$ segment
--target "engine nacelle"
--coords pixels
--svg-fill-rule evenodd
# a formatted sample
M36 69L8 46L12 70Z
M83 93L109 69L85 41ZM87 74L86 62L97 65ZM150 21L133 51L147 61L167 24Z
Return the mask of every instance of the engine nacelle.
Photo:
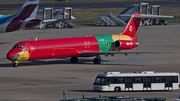
M125 49L123 50L128 49L132 49L138 46L140 44L135 41L131 41L121 40L117 40L116 42L115 40L114 46L119 49Z

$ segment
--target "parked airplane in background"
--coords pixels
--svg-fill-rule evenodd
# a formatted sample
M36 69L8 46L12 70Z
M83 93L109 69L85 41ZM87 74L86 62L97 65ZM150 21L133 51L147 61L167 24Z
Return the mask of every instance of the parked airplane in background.
M13 62L13 66L16 67L18 66L18 61L26 61L30 60L47 59L56 58L67 57L71 57L70 61L72 62L70 63L77 63L78 61L78 57L88 57L95 56L97 57L93 59L94 64L99 64L101 63L101 59L100 55L106 55L123 54L127 55L127 54L148 53L160 53L158 52L120 52L121 50L125 50L132 49L138 46L139 44L136 37L135 36L138 28L140 24L141 19L145 17L146 18L150 16L142 15L137 13L133 13L126 27L122 33L115 35L111 35L91 36L78 37L66 38L49 39L39 40L33 40L23 41L16 44L13 47L7 54L7 59L8 59ZM153 18L170 17L168 16L160 16L156 15L152 16L152 15L149 17Z
M39 25L42 20L40 19L35 18L37 14L39 2L39 0L26 0L26 2L24 4L16 14L12 15L0 15L0 33L4 33L16 31L24 28L31 28L37 25Z

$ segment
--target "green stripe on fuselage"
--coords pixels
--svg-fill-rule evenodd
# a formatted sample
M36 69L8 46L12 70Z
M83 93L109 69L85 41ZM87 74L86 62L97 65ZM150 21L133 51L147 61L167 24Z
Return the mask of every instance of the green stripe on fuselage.
M14 59L13 57L12 61L16 61L18 58L17 54L15 57L14 55Z
M101 52L106 51L110 51L112 46L112 42L114 42L112 38L112 35L105 35L103 36L95 36L96 40L97 39L99 46L100 49L98 50Z

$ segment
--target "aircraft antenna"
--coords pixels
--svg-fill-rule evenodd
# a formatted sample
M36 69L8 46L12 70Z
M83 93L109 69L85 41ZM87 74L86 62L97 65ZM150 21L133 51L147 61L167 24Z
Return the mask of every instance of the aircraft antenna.
M36 42L38 38L36 36L35 40Z

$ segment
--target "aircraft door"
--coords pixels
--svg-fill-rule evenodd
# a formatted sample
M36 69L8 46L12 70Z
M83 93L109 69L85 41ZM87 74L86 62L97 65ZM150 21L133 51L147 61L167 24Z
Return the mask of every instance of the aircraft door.
M32 51L31 48L30 44L26 43L28 44L25 44L27 49L26 49L29 53L30 55Z

